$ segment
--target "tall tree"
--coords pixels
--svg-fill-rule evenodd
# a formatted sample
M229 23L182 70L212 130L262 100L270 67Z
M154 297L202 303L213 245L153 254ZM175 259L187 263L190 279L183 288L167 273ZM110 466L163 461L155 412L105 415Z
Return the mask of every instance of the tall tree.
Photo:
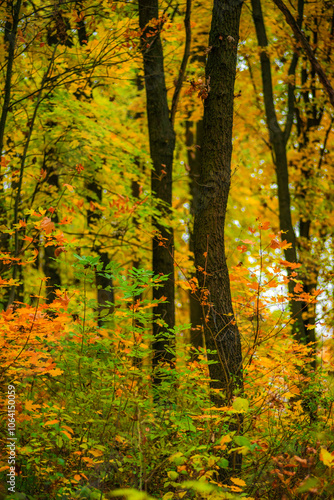
M235 393L242 388L242 358L240 336L234 317L231 299L230 284L225 252L224 229L226 211L231 179L231 165L234 88L236 71L239 24L242 2L238 0L214 0L209 44L210 49L206 66L206 93L202 94L204 98L204 134L202 144L202 155L199 182L200 198L196 210L194 228L194 250L199 284L203 291L203 302L207 302L204 326L205 338L209 361L215 361L209 365L212 389L222 389L224 399L230 402ZM216 405L222 405L222 397L215 392L212 397Z
M163 50L160 35L160 31L164 22L164 18L159 18L159 9L158 0L139 0L139 24L142 31L141 37L146 91L146 101L150 148L150 153L153 165L151 176L151 190L156 196L161 217L169 214L172 201L172 179L173 157L175 145L175 136L173 124L178 100L189 54L190 36L190 13L191 1L187 0L187 9L185 19L187 36L183 61L181 65L180 72L173 98L171 111L169 111L165 79ZM159 300L164 296L167 297L167 302L160 302L155 309L155 317L160 317L169 328L173 328L175 324L175 309L174 262L173 258L174 246L173 230L167 228L156 216L153 221L156 230L156 234L153 239L153 270L155 274L162 273L169 276L163 287L155 289L153 293L153 298ZM155 321L153 325L154 345L153 366L157 366L161 359L170 360L171 356L168 351L164 334L165 328ZM159 383L158 377L155 382Z
M187 121L186 124L186 143L188 156L189 174L190 180L189 184L190 196L190 212L192 216L194 216L199 198L199 180L201 160L201 146L203 134L203 120L199 120L195 126L193 122ZM189 292L190 312L190 317L191 327L190 338L192 346L197 349L200 347L204 347L202 325L203 321L202 316L202 308L197 296L191 291ZM190 228L189 250L193 253L194 251L194 237L193 228ZM196 136L193 130L196 126Z
M284 128L279 122L276 109L273 89L270 58L267 52L268 40L262 11L261 0L252 0L252 9L257 38L260 49L261 73L267 126L269 134L270 143L274 152L274 160L278 190L279 214L279 220L282 236L291 246L284 250L286 260L293 263L297 263L297 250L296 237L292 221L287 152L287 143L290 136L295 111L294 96L294 86L290 83L288 93L288 108ZM303 343L307 343L315 340L314 330L307 330L303 321L303 306L301 302L291 299L290 304L291 314L294 321L293 328L293 333L296 338ZM289 76L294 77L298 61L298 54L294 52L289 69ZM299 23L302 23L303 9L303 1L299 1ZM291 279L289 285L289 292L293 298L295 284Z

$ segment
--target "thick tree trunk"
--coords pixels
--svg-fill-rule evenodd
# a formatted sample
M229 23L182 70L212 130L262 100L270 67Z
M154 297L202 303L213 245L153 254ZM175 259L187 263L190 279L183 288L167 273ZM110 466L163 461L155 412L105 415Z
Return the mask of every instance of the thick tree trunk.
M214 0L209 44L211 48L206 65L206 90L207 96L204 102L204 131L199 186L200 199L196 210L194 228L194 249L198 280L202 291L202 300L206 314L204 325L205 340L208 359L215 362L209 365L212 393L211 398L215 406L230 404L234 396L243 390L241 341L232 306L229 276L226 261L224 238L224 225L231 179L232 134L233 118L234 85L235 81L239 32L239 24L242 2L230 0ZM220 469L219 478L224 481L228 480L232 471L241 468L242 456L234 452L229 455L229 470ZM242 418L230 422L230 430L242 434Z
M198 272L198 281L203 290L203 301L206 289L208 292L204 328L208 358L216 363L209 366L212 387L223 391L220 396L214 393L213 400L216 405L221 405L224 400L230 402L236 392L242 388L242 358L240 336L234 317L231 298L230 285L224 246L224 225L231 178L232 135L234 87L236 71L236 61L239 32L239 22L242 2L230 0L214 0L209 44L211 48L206 67L207 97L204 102L204 134L202 146L202 157L199 182L200 198L196 211L194 229L194 241L195 261Z
M142 47L147 105L147 112L149 133L150 151L153 167L151 175L151 189L157 200L159 209L162 217L168 212L172 202L172 175L173 155L175 144L175 136L169 114L163 62L163 51L160 36L161 25L159 21L154 27L149 27L148 23L153 19L159 20L158 0L139 0L139 19L140 27L143 31L142 38ZM170 276L168 281L164 282L164 286L153 290L153 299L159 299L163 296L167 297L168 302L163 302L154 308L155 318L161 317L169 329L175 326L174 292L174 271L173 254L174 242L172 229L168 230L160 222L158 218L154 218L153 222L156 229L156 235L153 239L153 270L156 275L160 273ZM153 346L153 366L157 366L160 360L171 360L171 355L166 349L167 341L163 338L166 329L154 321L153 326L154 341ZM155 383L159 384L160 378L156 378Z

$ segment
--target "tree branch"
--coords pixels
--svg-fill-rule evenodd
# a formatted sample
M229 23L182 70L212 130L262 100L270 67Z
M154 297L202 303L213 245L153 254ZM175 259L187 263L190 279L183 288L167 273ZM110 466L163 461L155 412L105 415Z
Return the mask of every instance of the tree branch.
M171 119L172 125L174 124L177 107L182 86L185 77L185 73L188 61L190 55L191 41L191 28L190 24L191 10L191 0L187 0L186 7L186 12L184 22L186 34L184 53L180 69L179 74L174 93L172 101L171 112Z
M301 44L305 51L314 71L316 72L320 80L323 85L326 92L333 107L334 107L334 90L323 69L316 57L315 58L314 52L311 47L306 38L297 24L294 18L284 3L280 0L274 0L274 2L284 15L288 24L289 24L296 38Z

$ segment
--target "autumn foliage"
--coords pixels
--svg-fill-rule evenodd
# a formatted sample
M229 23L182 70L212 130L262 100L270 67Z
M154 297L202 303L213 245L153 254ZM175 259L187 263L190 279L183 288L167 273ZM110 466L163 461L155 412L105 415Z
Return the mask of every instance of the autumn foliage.
M224 318L225 324L239 327L242 355L242 383L235 384L230 398L210 380L210 356L202 334L216 312L208 286L210 249L200 255L203 265L195 267L193 242L197 174L193 168L202 151L196 131L213 84L205 75L205 60L214 47L208 45L212 7L193 0L190 23L192 42L183 82L180 68L184 57L186 4L159 2L159 17L140 30L137 5L133 2L105 1L95 4L84 1L46 3L7 0L0 5L1 168L0 173L0 448L0 500L54 500L126 498L130 500L215 499L329 499L334 497L334 431L333 256L333 130L330 104L317 76L275 3L261 2L269 43L266 49L259 47L247 2L242 9L234 101L232 174L224 237L234 313ZM151 47L158 32L161 38L168 105L170 111L178 82L183 83L172 120L175 140L171 205L157 197L151 186L168 181L169 167L161 162L158 176L152 165L147 127L143 52ZM270 58L277 123L292 126L285 142L294 240L280 225L280 204L276 173L277 161L266 124L260 62L263 52ZM333 7L324 2L292 2L291 6L328 78L332 79ZM15 386L16 491L8 492L8 385ZM152 269L152 242L170 258L176 277ZM165 286L175 282L175 325L169 325L162 311L170 301ZM196 308L201 324L191 324L191 306ZM157 340L163 343L166 355L156 357ZM297 303L300 319L291 312ZM293 246L296 259L287 259ZM305 334L299 336L301 319ZM230 457L242 457L233 465Z

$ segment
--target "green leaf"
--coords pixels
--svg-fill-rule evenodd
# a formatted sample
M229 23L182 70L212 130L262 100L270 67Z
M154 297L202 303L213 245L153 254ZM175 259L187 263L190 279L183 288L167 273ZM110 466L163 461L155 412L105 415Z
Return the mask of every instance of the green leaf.
M221 468L228 468L229 464L228 460L224 458L221 458L217 463L217 465Z
M234 401L232 405L233 408L238 412L247 412L249 408L249 402L248 400L243 398L237 397Z
M309 477L300 487L299 485L298 492L301 493L307 492L311 489L317 486L319 481L318 480L318 479L314 477Z
M139 491L135 489L120 489L109 493L109 496L114 497L125 496L127 500L157 500L152 497L148 495L144 492Z
M243 436L234 436L234 440L237 445L240 446L245 446L249 448L251 447L251 443L249 439L247 437Z
M176 471L168 471L167 476L168 474L169 479L173 481L177 479L179 475Z

